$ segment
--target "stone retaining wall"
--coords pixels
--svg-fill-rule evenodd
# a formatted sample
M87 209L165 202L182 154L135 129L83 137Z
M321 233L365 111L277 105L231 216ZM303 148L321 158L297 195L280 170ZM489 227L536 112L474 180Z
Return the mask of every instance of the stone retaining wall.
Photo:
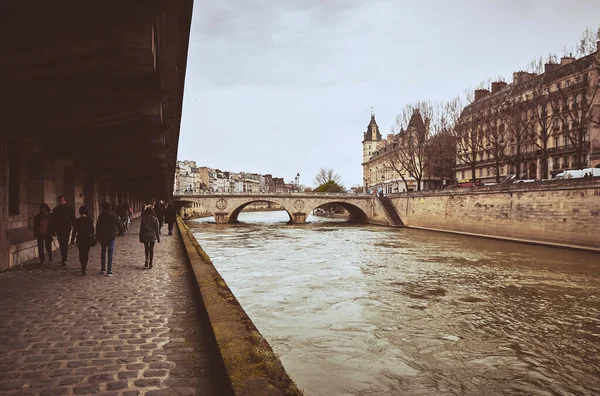
M568 180L500 186L457 189L389 196L402 220L407 227L435 230L526 242L590 250L600 251L600 180Z
M233 294L191 232L182 220L178 217L178 225L190 263L194 278L213 332L216 343L235 395L246 396L268 395L277 396L299 396L303 394L292 381L266 341L260 334Z

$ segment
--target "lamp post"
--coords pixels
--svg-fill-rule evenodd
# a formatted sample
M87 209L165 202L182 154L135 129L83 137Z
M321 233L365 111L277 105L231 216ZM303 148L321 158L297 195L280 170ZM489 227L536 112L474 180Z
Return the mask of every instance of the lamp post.
M382 192L382 196L383 195L385 187L384 181L385 179L385 174L383 173L381 177Z
M300 176L299 172L298 172L295 179L296 189L298 192L299 190L299 182Z

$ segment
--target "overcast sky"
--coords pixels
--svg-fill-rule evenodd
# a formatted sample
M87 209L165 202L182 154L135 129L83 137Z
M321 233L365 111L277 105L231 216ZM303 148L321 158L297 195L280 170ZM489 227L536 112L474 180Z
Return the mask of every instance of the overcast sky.
M411 0L196 0L194 6L178 159L195 160L200 165L224 170L269 173L291 182L299 171L301 184L311 185L320 166L336 169L347 187L362 183L362 140L372 105L381 131L385 137L405 102L450 99L487 78L501 76L511 83L513 71L524 69L534 57L552 52L559 54L564 46L575 44L585 28L600 25L600 0Z

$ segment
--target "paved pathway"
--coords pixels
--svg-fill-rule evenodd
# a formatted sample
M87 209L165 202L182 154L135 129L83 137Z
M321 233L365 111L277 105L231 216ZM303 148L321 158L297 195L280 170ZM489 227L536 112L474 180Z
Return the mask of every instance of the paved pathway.
M76 248L70 248L66 270L55 262L43 267L36 261L0 274L0 395L85 395L89 394L118 395L218 395L204 331L200 325L190 284L180 236L164 236L155 249L155 266L152 270L143 269L144 250L137 237L139 221L134 221L128 234L116 239L114 277L100 275L100 246L91 249L87 276L81 276Z

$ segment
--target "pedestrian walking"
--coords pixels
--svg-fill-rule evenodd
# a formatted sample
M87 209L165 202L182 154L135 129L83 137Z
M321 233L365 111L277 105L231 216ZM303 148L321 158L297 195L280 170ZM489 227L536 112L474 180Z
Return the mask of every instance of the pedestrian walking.
M66 267L67 255L68 257L69 238L72 228L72 224L75 219L73 209L67 204L65 196L60 195L58 199L60 204L52 211L51 222L52 233L57 235L57 238L59 243L61 255L61 265Z
M50 209L46 203L40 204L39 213L34 218L34 228L33 226L34 237L37 241L39 259L41 264L45 264L45 254L44 247L48 255L49 262L52 262L52 243L53 239L51 230L50 219Z
M93 219L89 217L88 209L84 206L80 206L79 211L80 217L75 220L72 234L71 243L72 244L76 241L78 246L80 263L81 267L82 275L86 275L86 271L89 257L89 253L91 246L95 244L94 227Z
M121 205L119 209L119 213L118 214L124 227L125 231L127 231L130 223L130 215L131 209L128 203L129 202L124 201Z
M174 224L176 221L177 214L173 203L169 202L165 211L165 222L167 223L168 227L168 235L173 235L173 232Z
M154 212L159 222L159 232L160 232L164 223L164 205L162 201L157 201L154 207Z
M96 225L96 239L101 243L101 274L105 273L109 276L113 276L112 266L115 241L117 233L122 234L124 230L119 218L115 213L111 211L111 206L108 202L104 202L102 205L103 212L99 216Z
M155 217L151 208L146 208L144 212L141 220L139 238L140 238L140 242L144 244L145 254L145 268L153 268L154 247L156 242L160 243L159 220Z

